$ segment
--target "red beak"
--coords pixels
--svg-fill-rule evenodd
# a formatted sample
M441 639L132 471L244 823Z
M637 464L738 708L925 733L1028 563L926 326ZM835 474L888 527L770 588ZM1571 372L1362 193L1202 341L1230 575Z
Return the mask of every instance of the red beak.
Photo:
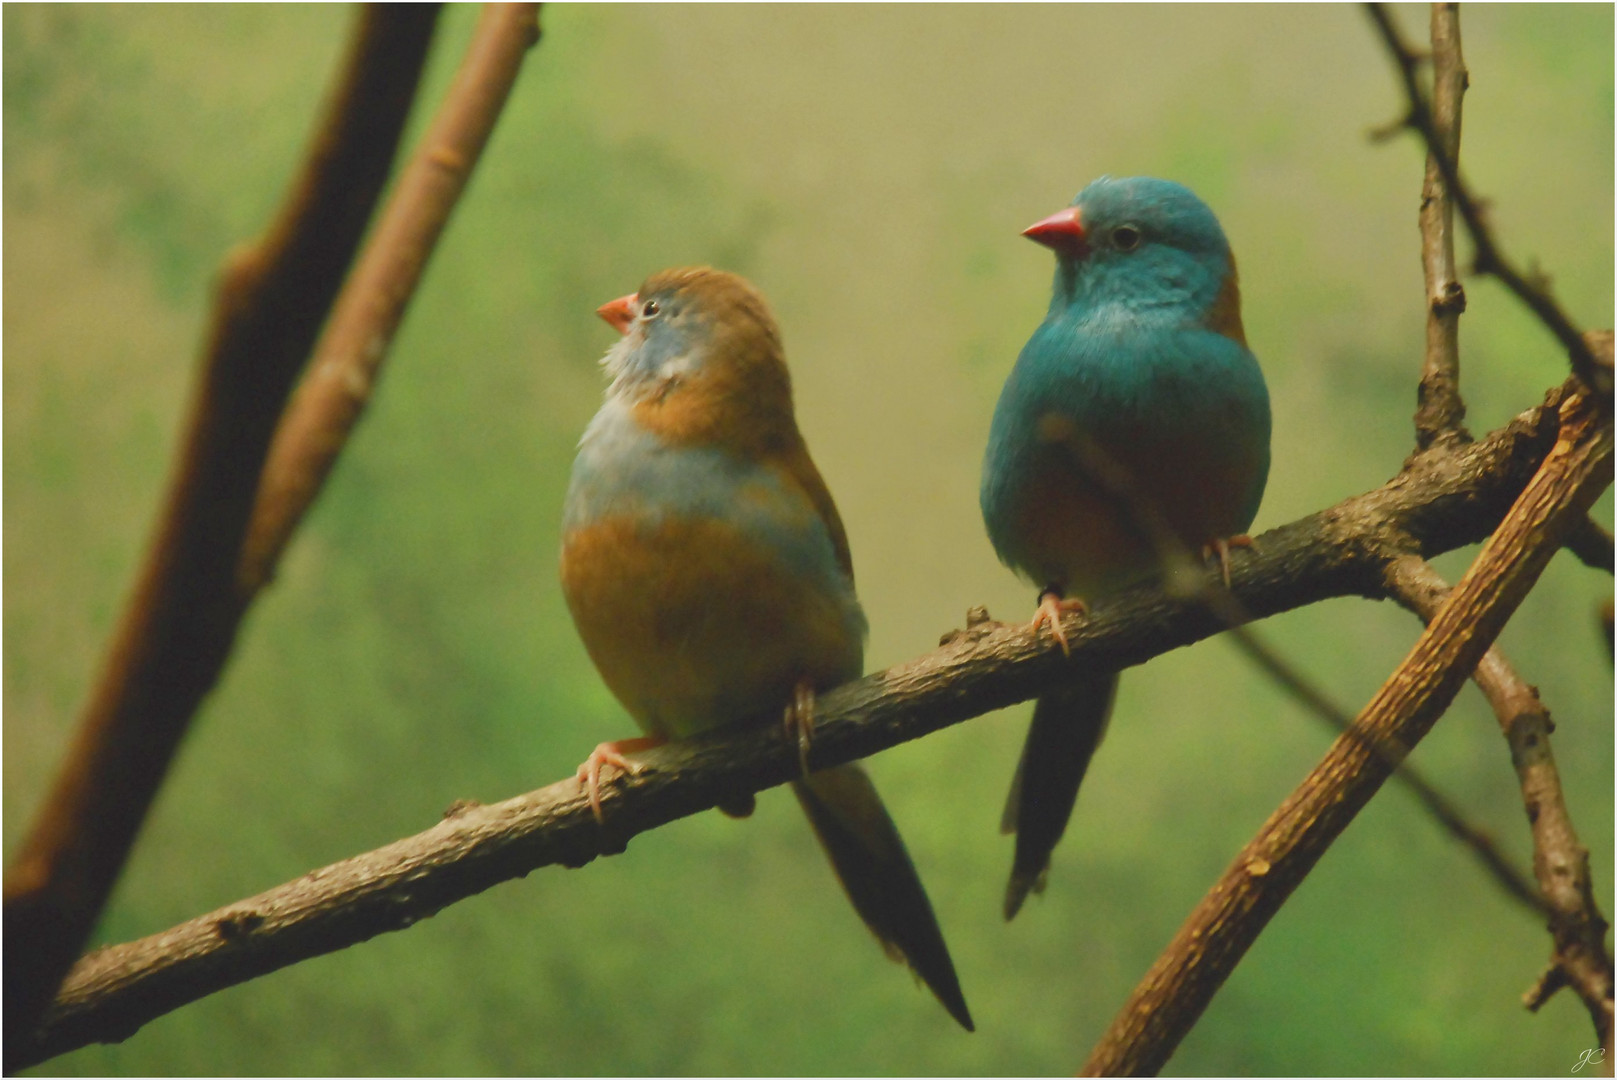
M1088 250L1086 234L1082 224L1080 210L1075 206L1070 206L1024 229L1022 235L1059 253L1073 257L1082 257Z
M634 319L638 302L638 293L631 293L603 304L596 311L598 316L611 325L621 334L627 334Z

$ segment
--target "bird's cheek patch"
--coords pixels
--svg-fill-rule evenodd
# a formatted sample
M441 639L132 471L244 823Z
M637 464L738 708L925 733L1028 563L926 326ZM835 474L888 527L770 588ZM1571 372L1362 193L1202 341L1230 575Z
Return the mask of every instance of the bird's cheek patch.
M1036 438L1039 443L1048 444L1070 443L1076 440L1077 428L1071 418L1060 412L1052 411L1039 415L1036 424Z
M1243 346L1247 345L1240 309L1240 295L1237 275L1232 261L1230 271L1208 312L1206 324L1209 329Z

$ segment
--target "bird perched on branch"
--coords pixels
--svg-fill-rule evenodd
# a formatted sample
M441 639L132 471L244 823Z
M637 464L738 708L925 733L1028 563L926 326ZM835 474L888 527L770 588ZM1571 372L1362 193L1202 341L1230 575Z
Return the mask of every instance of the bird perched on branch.
M1022 233L1057 254L1053 296L1045 318L1024 347L996 405L979 494L987 531L1001 560L1042 589L1033 627L1046 623L1066 650L1061 615L1160 570L1170 547L1216 553L1228 583L1228 547L1251 543L1243 534L1258 510L1269 468L1270 413L1266 385L1243 332L1236 267L1223 231L1210 209L1181 184L1157 178L1100 178L1084 188L1069 207L1032 225ZM1016 833L1016 850L1004 904L1005 918L1013 918L1030 891L1042 889L1052 851L1066 826L1088 763L1104 732L1116 692L1117 672L1075 665L1071 679L1038 699L1003 820L1003 830Z
M602 767L634 771L628 754L712 728L784 717L787 734L798 740L805 773L793 787L852 904L891 956L908 962L962 1027L973 1028L946 945L904 844L863 769L853 763L810 774L806 760L815 693L861 676L867 623L854 591L851 557L839 515L798 430L778 329L762 297L743 278L701 267L664 271L597 312L624 336L603 359L612 384L581 440L566 500L560 579L577 628L605 682L647 736L599 745L578 771L598 818ZM751 797L724 809L738 817L750 811Z

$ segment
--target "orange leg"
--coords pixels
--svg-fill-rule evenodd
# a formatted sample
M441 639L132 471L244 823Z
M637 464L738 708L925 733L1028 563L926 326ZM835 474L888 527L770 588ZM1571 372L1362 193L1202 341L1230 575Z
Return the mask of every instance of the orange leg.
M786 738L796 741L801 770L804 777L809 774L808 756L813 737L815 698L813 686L806 680L800 680L795 687L792 701L784 709L783 724Z
M1031 623L1031 629L1036 633L1039 627L1046 622L1050 624L1052 634L1066 655L1070 655L1070 649L1067 638L1061 624L1061 619L1064 614L1071 612L1087 614L1087 605L1079 598L1063 598L1058 590L1053 587L1048 587L1040 594L1038 607Z
M1228 590L1231 583L1229 559L1229 549L1233 547L1250 548L1254 545L1252 538L1244 533L1226 538L1215 538L1202 547L1202 556L1204 560L1216 556L1221 568L1223 581Z
M587 792L591 809L598 822L604 823L599 792L601 770L604 765L611 765L629 775L635 775L642 768L624 755L664 745L667 740L656 736L647 736L602 743L596 746L589 757L577 768L577 779Z

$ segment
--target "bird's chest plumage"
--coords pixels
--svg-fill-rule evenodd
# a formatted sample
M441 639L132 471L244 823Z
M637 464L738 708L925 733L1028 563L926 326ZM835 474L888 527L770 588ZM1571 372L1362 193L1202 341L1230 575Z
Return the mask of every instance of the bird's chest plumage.
M766 463L749 462L712 448L676 446L634 427L627 415L615 416L609 403L582 443L567 500L561 566L562 586L581 636L607 684L646 731L672 737L756 717L785 704L800 679L824 689L861 673L864 620L847 575L840 569L824 523L787 473Z
M1112 492L1114 482L1127 482L1138 505L1151 505L1190 549L1246 529L1255 513L1268 469L1269 412L1263 381L1250 352L1228 337L1197 327L1047 326L1024 349L996 411L984 473L983 508L991 539L1003 560L1038 583L1083 596L1106 592L1155 572L1159 559L1135 512ZM1097 471L1112 480L1096 482Z

